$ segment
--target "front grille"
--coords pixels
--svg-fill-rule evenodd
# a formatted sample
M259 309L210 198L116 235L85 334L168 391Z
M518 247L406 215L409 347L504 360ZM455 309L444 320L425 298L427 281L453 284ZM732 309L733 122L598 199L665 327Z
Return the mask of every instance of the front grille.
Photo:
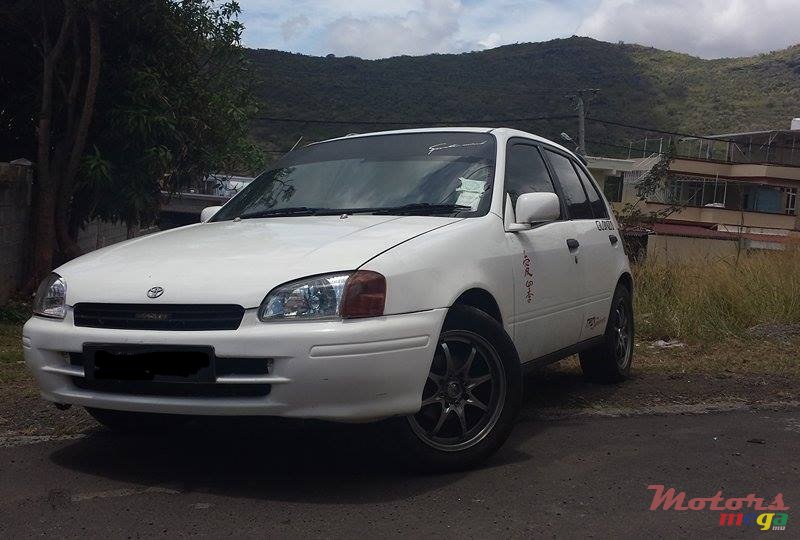
M188 304L184 305L172 304L151 305L147 304L121 304L79 303L74 306L74 326L84 327L118 329L192 331L209 330L233 330L238 328L244 315L244 307L237 305L211 304Z

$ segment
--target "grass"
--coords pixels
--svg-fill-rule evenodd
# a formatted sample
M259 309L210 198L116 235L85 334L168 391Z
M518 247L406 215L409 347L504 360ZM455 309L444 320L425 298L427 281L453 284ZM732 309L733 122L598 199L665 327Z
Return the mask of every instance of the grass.
M683 347L667 349L660 349L643 340L638 342L635 352L634 371L641 373L691 373L757 375L761 373L800 379L800 339L781 341L750 339L743 340L732 338L716 343L690 343Z
M704 261L692 264L669 262L659 259L648 260L634 267L637 334L644 339L663 339L674 338L691 342L716 343L732 339L746 339L748 329L760 324L800 325L800 250L792 249L786 251L743 254L737 260L732 258Z

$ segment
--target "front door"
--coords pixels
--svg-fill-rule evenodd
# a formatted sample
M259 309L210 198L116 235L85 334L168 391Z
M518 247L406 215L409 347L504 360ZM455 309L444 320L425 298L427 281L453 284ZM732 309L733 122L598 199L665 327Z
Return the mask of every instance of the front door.
M515 312L513 323L513 337L523 363L572 345L579 339L583 310L581 299L585 293L578 261L579 249L571 249L567 241L576 237L575 224L566 218L522 231L506 233L514 276ZM556 192L538 145L513 138L507 148L505 181L506 197L506 221L513 221L513 206L520 194L541 191Z

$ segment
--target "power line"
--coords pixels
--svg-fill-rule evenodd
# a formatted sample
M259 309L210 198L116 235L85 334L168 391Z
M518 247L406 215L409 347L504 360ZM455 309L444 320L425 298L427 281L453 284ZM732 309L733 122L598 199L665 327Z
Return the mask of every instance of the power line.
M640 126L590 117L585 118L590 121L613 126L660 134L693 139L705 140L715 142L724 142L737 144L741 142L733 139L716 138L707 136L664 130L648 127ZM779 145L770 145L771 148L777 148L791 150L791 147Z
M406 121L408 120L362 120L320 119L264 116L252 118L253 120L260 121L322 125L354 125L377 126L423 126L457 124L496 124L576 119L577 115L553 115L553 116L519 117L492 119L447 119ZM740 141L729 139L724 139L630 124L586 116L586 120L597 123L641 131L673 136L717 142L739 143ZM586 143L597 144L627 150L631 147L611 143L587 140ZM772 144L770 148L791 149L790 147ZM281 151L270 151L270 153L286 153Z
M298 77L322 80L329 86L340 88L354 88L363 89L365 85L385 84L394 87L401 85L407 86L420 85L453 86L454 89L463 90L464 86L462 82L454 81L454 77L465 77L464 73L456 71L448 74L450 78L416 78L405 76L401 73L391 72L344 71L340 69L326 69L313 71L295 70L289 72L270 68L269 73L272 80L278 76L289 80L285 82L294 84ZM503 80L491 82L470 81L468 88L479 88L496 89L500 86L507 87L525 87L525 94L548 95L562 94L572 92L573 88L529 88L530 79L512 79L504 78ZM535 72L522 76L535 77Z
M610 147L617 148L627 151L631 150L629 146L624 146L619 144L590 140L585 141L592 145L598 145Z
M266 116L254 117L253 120L262 121L314 124L333 125L435 125L458 124L495 124L515 122L527 122L551 120L559 120L574 119L576 115L560 115L556 116L548 116L498 119L451 119L404 121L382 120L345 120L323 119L311 119L280 117L270 117Z

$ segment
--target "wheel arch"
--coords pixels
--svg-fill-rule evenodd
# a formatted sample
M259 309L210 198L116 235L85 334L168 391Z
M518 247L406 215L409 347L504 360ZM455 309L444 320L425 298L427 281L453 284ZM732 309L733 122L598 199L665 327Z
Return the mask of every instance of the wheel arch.
M633 289L633 282L632 275L627 271L622 273L617 282L617 286L621 284L625 285L629 292L633 295L634 290Z
M496 300L492 294L485 289L477 287L473 287L460 294L451 305L460 305L472 307L485 313L497 321L503 327L502 313Z

